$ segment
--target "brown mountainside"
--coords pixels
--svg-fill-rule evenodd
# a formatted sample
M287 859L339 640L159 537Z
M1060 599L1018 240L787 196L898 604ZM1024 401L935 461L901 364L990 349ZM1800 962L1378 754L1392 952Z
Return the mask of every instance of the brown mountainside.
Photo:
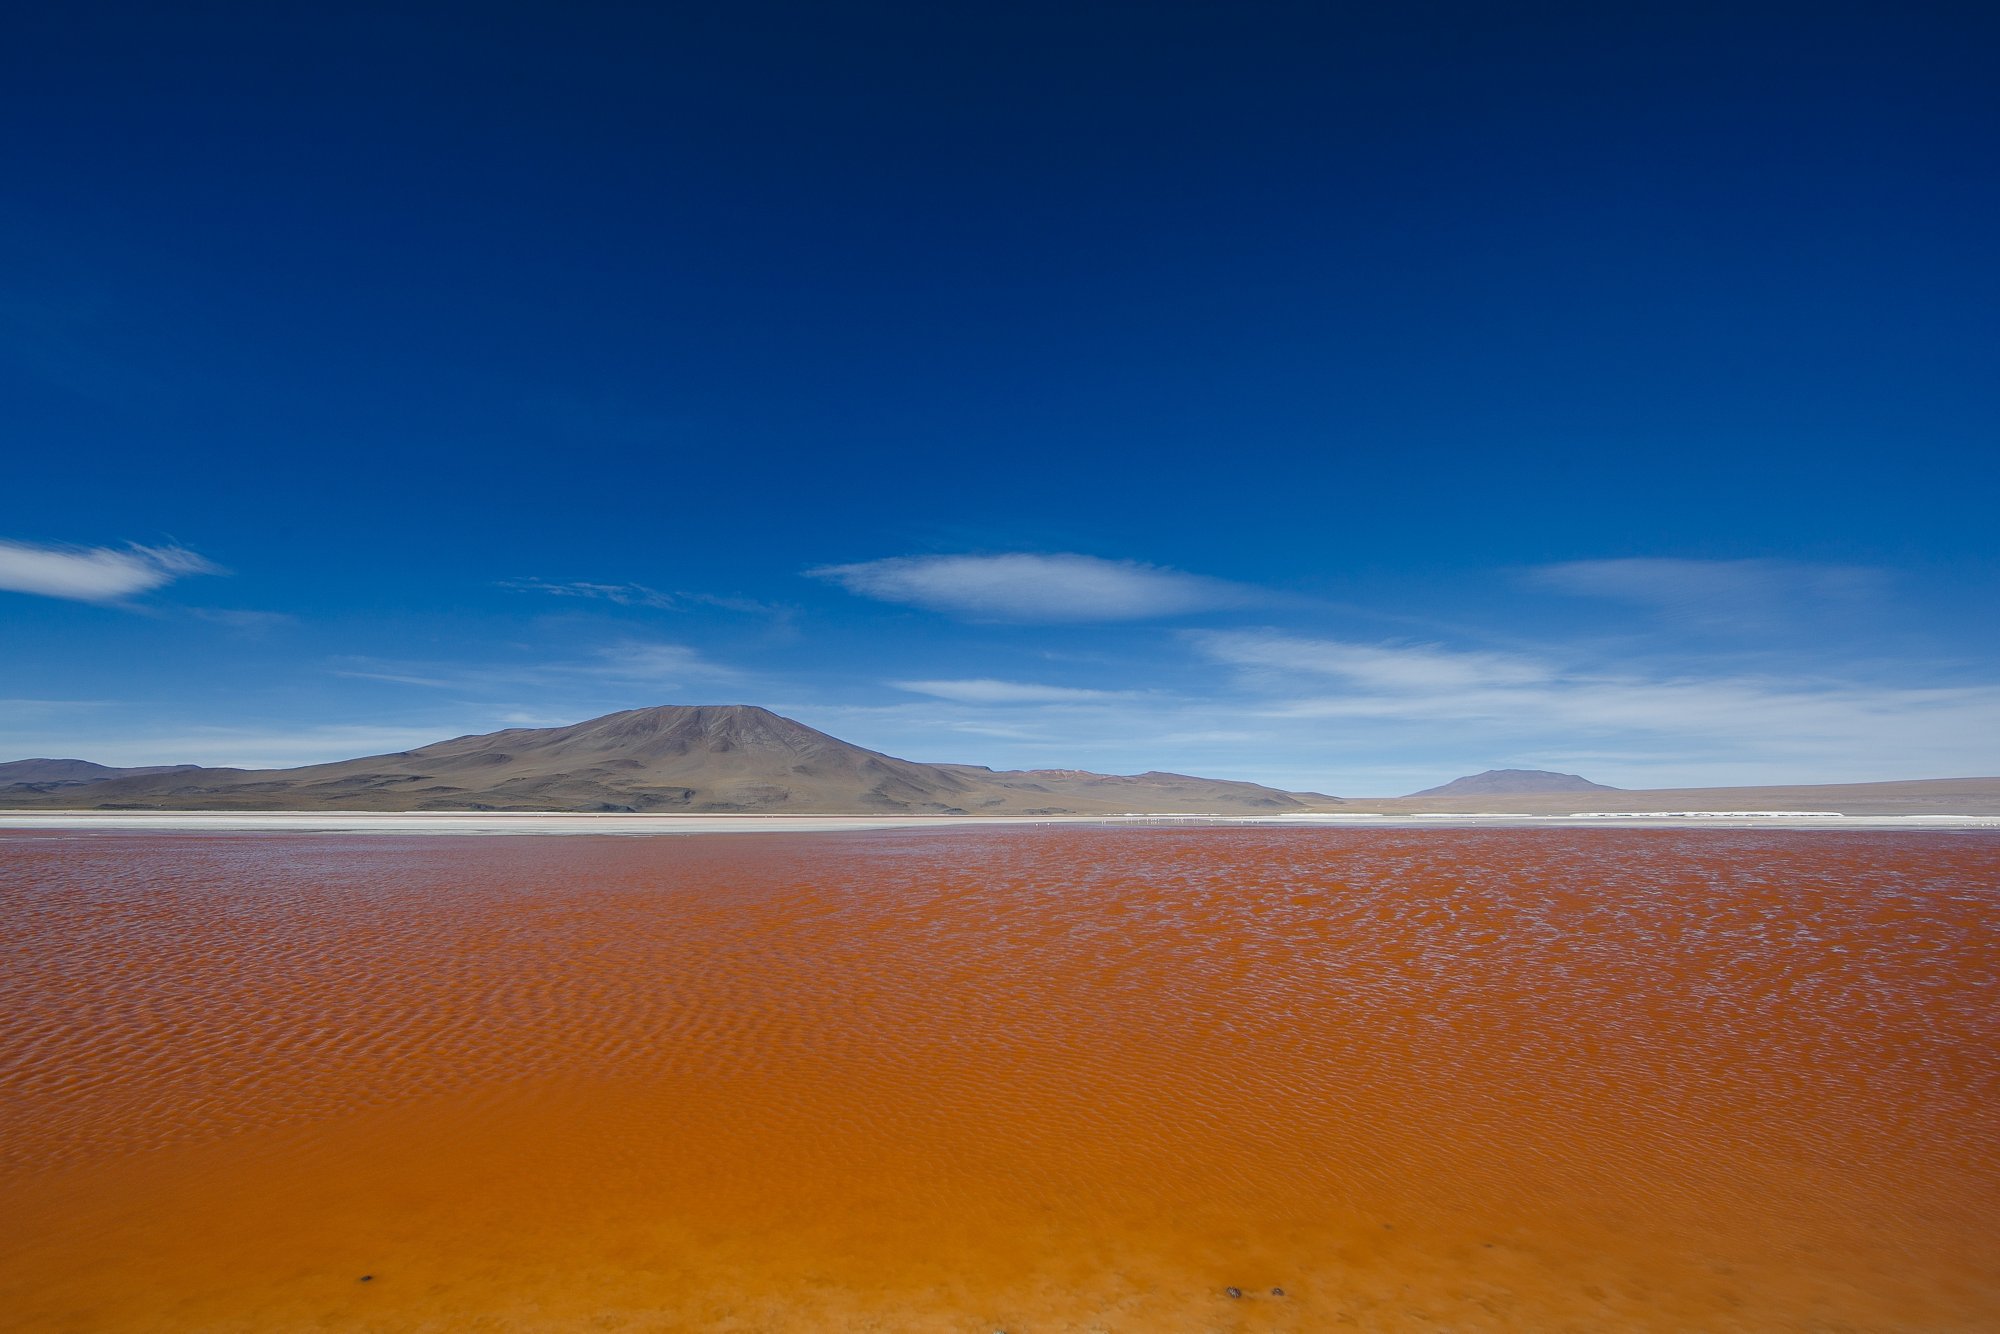
M758 706L658 706L626 711L564 727L505 731L462 737L399 753L283 770L191 769L110 779L45 793L7 792L9 804L104 809L230 809L453 810L984 814L1257 813L1333 809L1338 800L1239 783L1160 773L1118 777L1075 771L997 772L973 766L917 763L862 749Z
M2000 814L2000 777L1828 785L1620 791L1564 775L1527 774L1525 781L1570 780L1563 790L1515 787L1508 772L1475 777L1505 781L1396 798L1339 798L1163 772L1124 776L1073 770L996 771L970 765L917 763L866 750L755 706L663 706L621 712L559 728L513 729L443 741L409 751L291 769L247 770L189 767L120 770L76 760L32 760L0 765L0 808L133 810L606 811L713 813L1054 815L1165 814L1267 815L1321 811L1396 814L1796 810L1867 814Z

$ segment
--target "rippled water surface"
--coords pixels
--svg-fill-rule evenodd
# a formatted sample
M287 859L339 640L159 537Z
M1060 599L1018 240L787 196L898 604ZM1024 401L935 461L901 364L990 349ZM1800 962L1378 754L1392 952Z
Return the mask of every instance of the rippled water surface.
M1982 834L964 828L875 834L622 838L0 834L0 1325L32 1330L547 1329L887 1330L2000 1329L2000 840Z

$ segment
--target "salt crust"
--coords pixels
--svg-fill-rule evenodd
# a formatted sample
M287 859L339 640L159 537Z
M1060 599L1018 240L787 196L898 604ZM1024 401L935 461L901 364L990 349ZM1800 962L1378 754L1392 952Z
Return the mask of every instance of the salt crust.
M1404 815L1321 813L1257 816L1150 815L1036 817L578 814L574 813L174 812L0 811L0 829L62 832L359 833L421 835L658 835L846 832L971 827L1081 825L1112 827L1146 826L1483 828L1628 827L1920 830L2000 829L2000 817L1947 814L1854 816L1810 811L1690 811L1655 813L1602 812L1556 815L1466 812Z

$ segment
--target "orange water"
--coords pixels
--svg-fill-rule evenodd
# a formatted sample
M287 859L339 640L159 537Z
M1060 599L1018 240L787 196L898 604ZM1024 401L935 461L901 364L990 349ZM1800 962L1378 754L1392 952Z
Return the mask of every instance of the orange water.
M35 1330L551 1329L883 1330L2000 1329L2000 840L1978 834L1001 828L862 834L643 838L0 834L0 1325Z

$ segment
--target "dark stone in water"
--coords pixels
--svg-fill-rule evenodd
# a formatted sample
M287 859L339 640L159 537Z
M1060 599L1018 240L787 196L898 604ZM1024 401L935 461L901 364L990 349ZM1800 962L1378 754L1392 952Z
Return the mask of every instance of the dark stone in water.
M1226 1295L1232 1299L1236 1299L1241 1298L1242 1292L1240 1288L1231 1286L1225 1288Z
M359 1277L358 1281L364 1283L372 1282L374 1277L372 1274L365 1274Z
M1281 1287L1273 1287L1270 1294L1275 1297L1282 1297L1286 1295L1285 1290Z

